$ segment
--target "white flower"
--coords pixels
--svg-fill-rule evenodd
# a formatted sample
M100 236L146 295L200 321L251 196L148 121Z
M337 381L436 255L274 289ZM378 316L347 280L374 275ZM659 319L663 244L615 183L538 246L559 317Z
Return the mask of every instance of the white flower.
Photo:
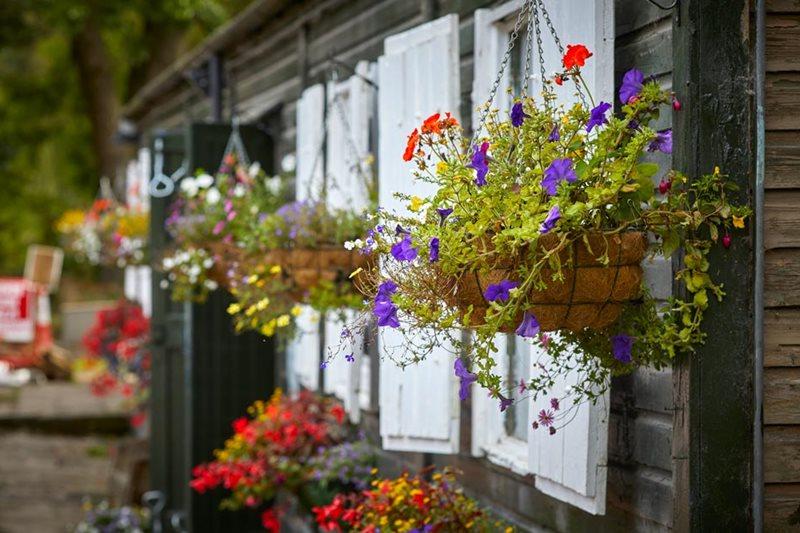
M213 260L209 258L203 261L203 267L207 269L211 268L213 265Z
M269 177L265 178L265 185L268 191L276 195L280 192L281 184L281 180L279 176Z
M238 184L234 187L233 192L234 196L238 198L244 196L245 192L246 192L245 188L242 184Z
M347 250L353 250L355 247L355 243L352 241L346 241L344 244L344 248Z
M291 153L293 154L288 154L283 157L281 161L281 169L285 172L291 172L295 170L296 166L296 159L295 154Z
M204 281L204 283L207 289L212 290L212 291L217 289L218 285L214 280L208 279Z
M249 174L251 178L255 178L257 176L261 169L261 167L260 163L256 161L252 163L248 169L248 174Z
M196 265L192 265L189 269L188 271L188 275L193 278L195 278L201 273L201 269L200 266Z
M195 196L198 192L199 188L196 180L190 177L186 177L181 181L180 186L181 191L185 193L190 198Z
M160 288L163 289L167 289L169 286L169 281L166 279L162 279L159 284Z
M196 178L196 183L199 188L205 189L211 187L214 183L214 179L211 175L207 174L202 174Z
M206 202L211 205L217 204L221 198L221 194L217 188L213 187L207 190L206 197Z
M163 269L170 270L175 266L175 262L173 258L169 257L165 257L162 262Z
M356 239L354 242L355 246L360 249L361 248L363 248L364 244L364 242L360 239Z

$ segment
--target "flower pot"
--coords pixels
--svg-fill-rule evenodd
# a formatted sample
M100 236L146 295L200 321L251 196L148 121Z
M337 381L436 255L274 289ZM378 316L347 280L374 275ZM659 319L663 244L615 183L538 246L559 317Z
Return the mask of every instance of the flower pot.
M624 234L605 237L600 234L588 237L589 247L582 241L577 242L560 252L562 279L547 281L546 288L531 291L523 300L526 307L538 319L542 331L553 331L563 329L578 331L585 328L600 329L610 326L617 320L625 303L635 300L640 296L642 276L641 262L646 251L647 241L643 233L629 232ZM462 276L456 281L453 300L459 308L465 309L472 305L474 310L470 318L472 326L482 326L489 304L483 296L488 285L498 283L504 279L517 279L515 269L495 269L485 273L471 272ZM551 250L558 245L555 235L553 238L541 239L539 245L541 251ZM543 279L552 280L553 270L543 269ZM598 260L607 249L609 264L605 265ZM510 325L503 331L512 332L515 326ZM518 323L522 317L520 312L513 322Z

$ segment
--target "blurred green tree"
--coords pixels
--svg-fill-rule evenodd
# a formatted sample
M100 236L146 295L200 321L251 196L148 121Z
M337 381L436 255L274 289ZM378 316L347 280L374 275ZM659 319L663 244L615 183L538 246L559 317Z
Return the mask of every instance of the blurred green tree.
M101 175L114 175L119 155L114 139L121 107L140 87L211 31L248 4L250 0L1 0L0 5L0 274L20 274L23 266L25 250L30 243L57 241L52 228L55 219L68 207L85 207L96 193Z

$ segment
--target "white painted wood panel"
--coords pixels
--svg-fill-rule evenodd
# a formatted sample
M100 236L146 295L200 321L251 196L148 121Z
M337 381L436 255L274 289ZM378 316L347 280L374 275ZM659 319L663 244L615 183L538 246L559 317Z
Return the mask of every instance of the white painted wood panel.
M413 181L412 166L401 161L407 137L428 116L436 112L458 114L460 88L459 75L458 20L457 15L449 15L385 39L384 54L378 61L379 95L379 206L400 212L406 208L392 196L393 192L414 190L419 196L433 192L432 185ZM457 384L453 372L454 355L452 346L439 346L422 363L401 369L388 359L389 352L400 358L405 349L403 333L391 328L382 328L379 337L381 360L379 371L380 391L380 427L384 448L392 450L443 453L458 452L460 408L457 395Z
M305 89L297 105L297 136L296 152L297 160L295 183L296 187L295 196L298 201L321 198L324 173L324 158L322 152L324 133L325 88L321 83ZM299 331L298 336L290 342L287 348L287 369L292 373L300 386L313 390L319 389L319 369L321 362L319 314L307 306L303 306L303 311L296 319Z

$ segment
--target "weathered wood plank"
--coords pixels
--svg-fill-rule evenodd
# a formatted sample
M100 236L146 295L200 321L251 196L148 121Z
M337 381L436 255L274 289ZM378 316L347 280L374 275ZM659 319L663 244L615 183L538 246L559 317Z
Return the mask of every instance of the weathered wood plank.
M800 73L782 72L784 73L767 73L765 87L766 92L765 99L766 130L800 130L800 115L797 111L800 107Z
M769 368L765 370L764 379L764 423L773 425L788 424L800 424L800 410L798 406L800 395L800 367L792 368Z
M621 78L622 74L630 68L635 67L644 72L646 76L659 76L672 71L672 28L671 19L666 18L658 21L644 31L636 35L634 40L627 42L623 39L618 40L615 52L615 79Z
M631 33L648 25L656 23L662 19L671 17L668 13L648 3L643 3L639 0L618 0L615 3L615 31L618 38L623 35Z
M672 452L671 448L672 420L671 414L667 415L641 411L627 415L612 411L609 423L609 461L615 463L626 466L641 465L653 467L669 472L672 468Z
M765 42L766 66L767 72L793 71L800 71L800 15L772 15L767 17Z
M780 307L800 306L800 249L778 249L774 250L767 250L765 257L765 306L773 308Z
M764 317L765 366L769 367L788 366L800 366L800 309L783 309L779 310L766 310Z
M800 426L765 426L764 431L764 474L766 483L800 483Z
M764 531L770 532L797 531L797 523L790 524L790 517L794 514L800 511L800 485L796 484L767 484L765 488L764 503Z
M768 13L800 13L800 0L766 0L766 9Z
M788 248L800 248L800 200L800 191L768 191L765 196L764 231L765 249Z
M765 188L772 189L800 188L800 131L769 131L766 135L766 165Z

